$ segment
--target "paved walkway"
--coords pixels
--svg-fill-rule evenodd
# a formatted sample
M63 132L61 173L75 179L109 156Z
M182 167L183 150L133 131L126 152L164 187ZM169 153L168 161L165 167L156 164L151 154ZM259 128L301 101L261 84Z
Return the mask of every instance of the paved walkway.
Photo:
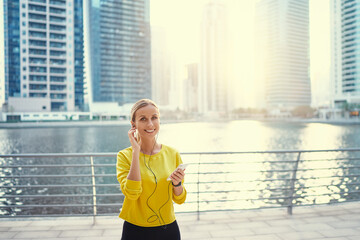
M288 216L285 209L273 209L202 213L198 222L196 215L192 214L177 214L178 223L180 227L183 240L209 240L213 239L220 240L251 240L255 239L264 240L278 239L282 240L305 239L327 239L329 240L342 239L360 240L360 202L330 205L294 208L294 212L292 216ZM93 219L88 217L80 218L59 218L9 219L0 219L0 239L57 239L70 240L81 239L92 240L90 239L103 240L120 239L122 224L124 222L116 217L97 217L93 226Z

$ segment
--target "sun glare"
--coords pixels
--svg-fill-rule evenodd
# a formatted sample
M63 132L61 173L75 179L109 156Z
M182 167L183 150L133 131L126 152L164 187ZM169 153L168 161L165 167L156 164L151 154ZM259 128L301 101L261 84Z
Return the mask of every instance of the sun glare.
M168 51L172 53L177 59L177 63L183 66L189 63L199 63L200 59L201 33L201 27L204 5L212 1L224 3L227 9L228 32L229 62L229 77L231 78L233 94L235 97L235 102L238 107L256 107L258 96L262 94L257 90L259 87L255 80L255 71L259 71L254 62L256 57L254 56L255 26L255 5L256 1L240 0L184 0L180 1L170 0L150 0L150 9L151 25L163 28L166 33L168 42ZM329 0L310 0L309 6L310 22L310 46L309 50L311 61L310 75L312 83L312 93L314 102L322 102L325 98L326 94L320 86L326 86L329 75L328 69L329 63Z

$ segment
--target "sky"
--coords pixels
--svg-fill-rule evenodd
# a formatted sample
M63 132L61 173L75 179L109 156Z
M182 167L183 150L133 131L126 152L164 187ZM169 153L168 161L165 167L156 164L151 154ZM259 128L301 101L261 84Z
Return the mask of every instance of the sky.
M168 40L169 50L178 58L179 64L185 64L195 62L199 62L201 25L203 6L210 0L150 0L150 22L152 26L161 27L166 32ZM255 4L256 0L221 0L227 5L228 9L229 29L232 29L229 33L231 41L230 44L233 54L232 58L237 64L236 72L233 73L237 84L236 89L240 89L236 99L238 107L255 107L256 98L254 81L254 40ZM309 6L310 28L310 74L313 106L325 104L328 98L329 85L330 51L330 31L329 0L309 0Z
M150 19L151 25L163 28L167 35L168 44L170 52L177 57L177 62L184 65L188 63L199 62L200 47L200 37L201 23L203 7L209 0L150 0ZM254 107L256 97L253 93L255 88L254 81L248 81L254 78L254 28L255 0L218 0L226 3L228 7L228 13L230 33L230 44L233 54L232 58L237 64L236 72L232 73L237 80L238 97L236 100L238 106L250 107ZM329 3L330 0L309 0L310 14L310 73L312 92L312 100L314 106L325 104L328 98L329 92L330 46ZM0 4L3 5L3 0L0 0Z

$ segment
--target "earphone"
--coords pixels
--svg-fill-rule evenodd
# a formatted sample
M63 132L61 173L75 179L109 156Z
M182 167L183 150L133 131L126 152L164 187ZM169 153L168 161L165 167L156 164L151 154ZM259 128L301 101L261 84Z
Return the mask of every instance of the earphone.
M146 164L146 160L145 155L144 153L144 164L147 169L151 172L154 177L155 183L155 187L153 191L147 199L146 202L147 206L154 214L150 216L147 220L147 222L151 223L157 220L158 220L161 226L166 229L165 222L161 214L161 209L167 204L170 199L170 186L171 182L170 181L167 187L168 189L168 198L166 202L158 209L159 213L158 215L155 210L149 205L149 201L151 197L155 194L157 187L158 181L156 175L152 169L151 170L150 162L153 151L155 146L157 142L158 135L157 133L156 137L148 162L148 164ZM134 136L138 142L138 133L137 131ZM137 130L135 124L132 124L132 127L136 129L136 132Z
M155 183L155 187L153 191L148 198L146 202L148 208L155 214L151 216L146 220L150 223L155 222L153 221L159 220L160 226L161 224L163 228L166 229L165 222L161 214L161 210L167 203L170 199L170 192L169 188L171 183L170 181L167 187L168 191L168 198L166 202L158 209L159 213L159 216L154 209L150 207L149 202L150 198L153 196L156 191L158 182L157 179L156 175L152 169L151 170L150 162L152 154L152 152L156 144L157 137L156 136L155 142L148 161L148 164L146 164L145 153L144 156L144 164L149 171L151 172L154 177Z

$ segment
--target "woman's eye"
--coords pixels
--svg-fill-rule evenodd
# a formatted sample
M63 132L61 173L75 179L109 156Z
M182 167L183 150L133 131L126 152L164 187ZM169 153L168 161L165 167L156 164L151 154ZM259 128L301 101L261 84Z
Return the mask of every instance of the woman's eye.
M152 119L157 119L157 117L153 117Z
M142 121L143 121L146 119L144 118L139 119Z

